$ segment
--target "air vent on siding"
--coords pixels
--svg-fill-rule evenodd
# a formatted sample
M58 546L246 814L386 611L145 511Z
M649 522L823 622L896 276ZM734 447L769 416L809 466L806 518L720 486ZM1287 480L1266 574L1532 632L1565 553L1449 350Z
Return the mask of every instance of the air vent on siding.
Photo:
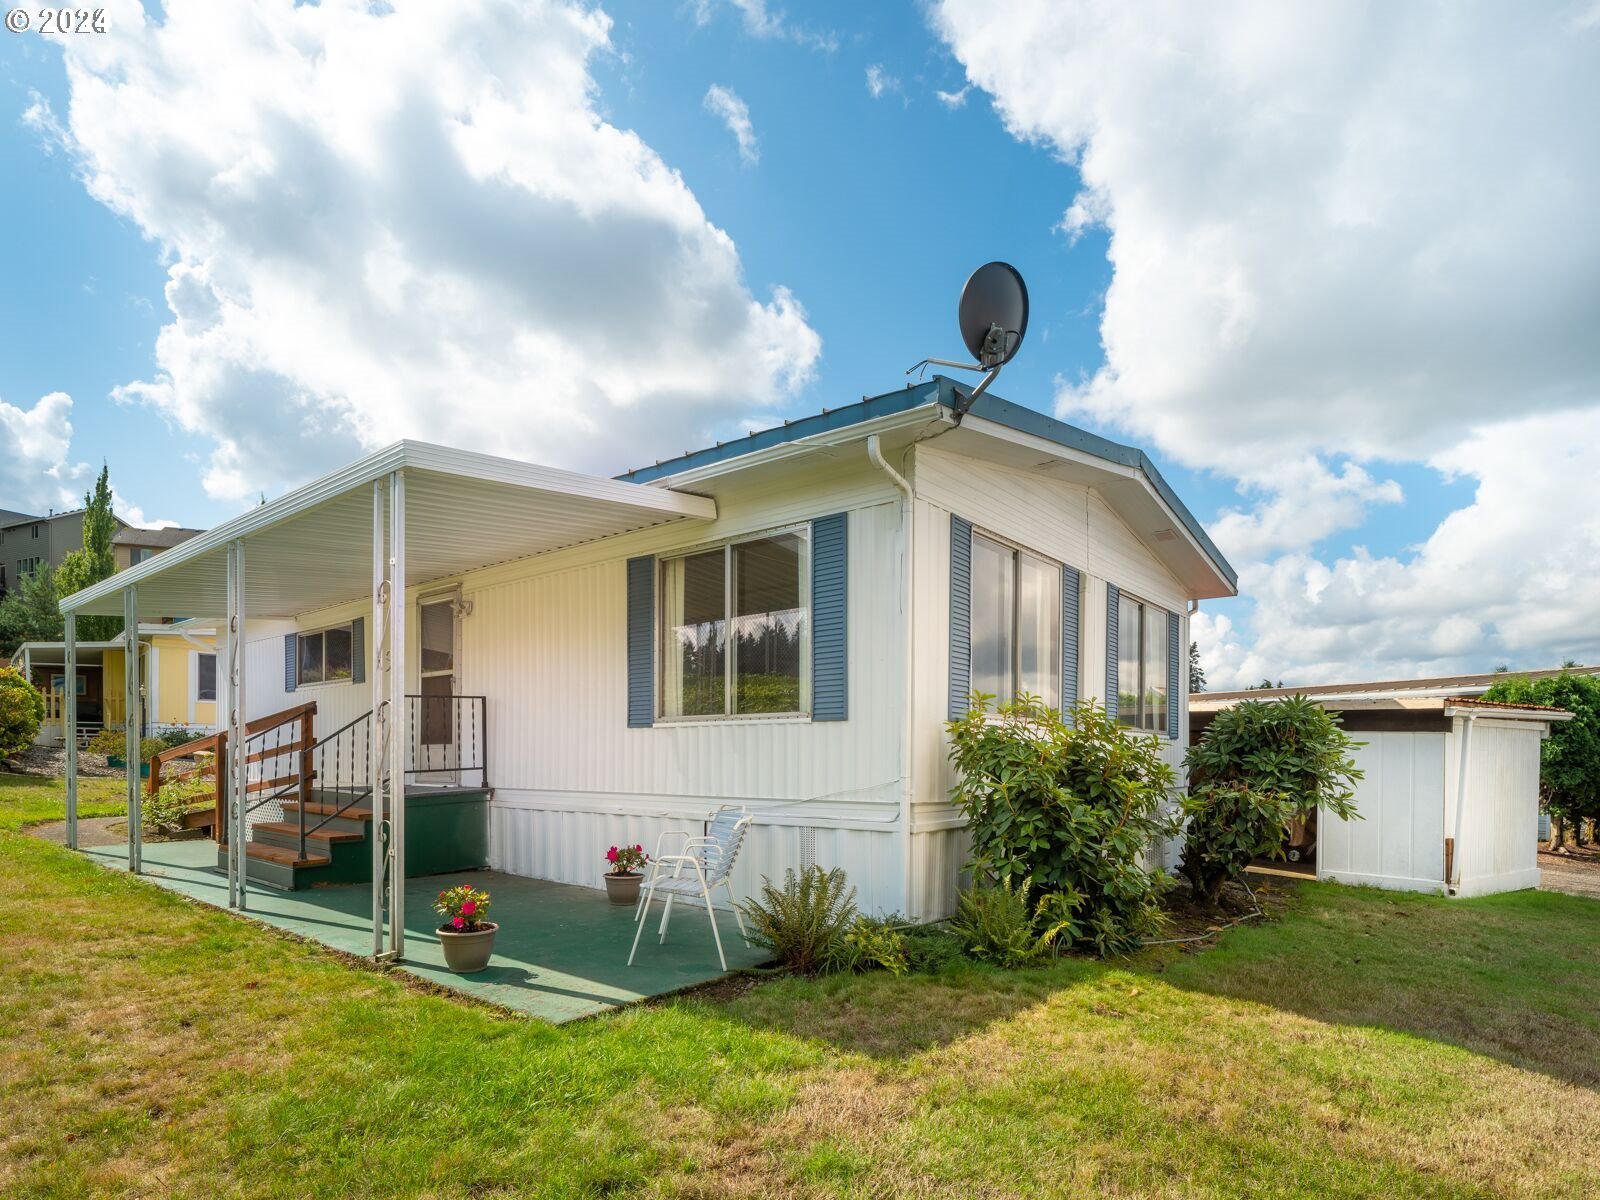
M1165 542L1173 540L1176 536L1175 531L1169 527L1155 531L1152 536L1157 542Z

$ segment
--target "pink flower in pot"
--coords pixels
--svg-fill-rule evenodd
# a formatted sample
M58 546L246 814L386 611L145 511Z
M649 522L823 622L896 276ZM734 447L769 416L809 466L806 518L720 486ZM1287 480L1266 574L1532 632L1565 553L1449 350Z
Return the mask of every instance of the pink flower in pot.
M463 916L458 916L453 919L452 923L453 927L459 930L465 926L465 920Z
M476 910L476 903L470 899L462 903L461 908L462 915L469 916L475 914Z

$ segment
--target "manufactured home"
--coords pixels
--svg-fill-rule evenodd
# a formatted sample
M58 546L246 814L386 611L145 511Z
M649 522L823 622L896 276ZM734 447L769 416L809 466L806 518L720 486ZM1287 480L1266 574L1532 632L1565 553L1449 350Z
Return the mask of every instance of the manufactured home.
M236 795L225 865L278 886L430 869L416 838L425 814L431 850L453 843L506 873L599 887L605 847L700 823L721 805L744 806L756 817L733 881L739 894L809 863L845 869L865 910L934 919L951 911L967 844L952 803L944 722L964 711L970 691L1102 701L1129 727L1156 736L1175 767L1187 744L1187 618L1195 601L1235 594L1235 572L1146 456L1033 411L938 378L607 479L403 441L173 548L63 602L65 613L203 614L222 630L223 724L244 752L225 756ZM342 831L357 850L302 832L320 822ZM370 849L376 823L389 857Z
M146 736L177 728L211 733L217 727L216 630L207 622L142 623L138 635L137 696L133 711L138 714L136 725ZM44 697L46 710L36 741L43 746L62 744L69 674L73 682L78 740L83 743L102 729L121 730L126 727L127 706L123 683L126 672L126 637L121 633L105 641L76 643L73 670L68 672L64 642L23 642L13 659Z

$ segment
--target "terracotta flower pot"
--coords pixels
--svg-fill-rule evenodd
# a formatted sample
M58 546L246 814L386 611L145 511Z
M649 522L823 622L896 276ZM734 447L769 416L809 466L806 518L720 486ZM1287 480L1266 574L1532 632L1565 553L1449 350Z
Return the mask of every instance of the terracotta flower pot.
M446 964L451 971L462 974L480 972L488 967L492 954L494 939L498 929L498 923L487 922L480 930L468 932L458 932L448 927L442 927L437 931L442 945Z
M644 876L642 872L630 872L622 875L608 873L603 877L610 902L620 906L631 906L637 904Z

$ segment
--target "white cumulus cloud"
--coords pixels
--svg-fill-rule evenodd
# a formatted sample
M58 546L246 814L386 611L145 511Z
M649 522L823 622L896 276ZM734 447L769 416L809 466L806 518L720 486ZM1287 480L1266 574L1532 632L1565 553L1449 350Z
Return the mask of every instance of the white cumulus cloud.
M703 102L707 111L720 118L736 140L742 162L752 165L760 161L759 142L750 118L748 106L734 91L721 85L713 84L707 90Z
M0 456L0 507L26 512L43 512L47 509L70 507L77 501L75 483L82 470L68 462L73 429L71 419L73 403L71 397L59 391L42 397L27 409L0 400L0 441L6 449Z
M166 298L173 317L158 336L156 372L119 390L119 400L150 404L213 446L204 483L214 496L241 498L276 489L404 435L590 469L616 470L704 440L781 401L809 377L821 347L798 299L779 284L753 295L731 238L711 222L682 177L639 137L601 117L590 61L610 52L608 16L567 0L467 0L445 5L172 0L159 21L128 0L111 6L110 35L62 41L70 88L66 135L90 192L161 245L171 263Z
M998 24L982 0L939 0L930 11L934 26L1017 138L1042 143L1079 168L1082 190L1061 197L1068 240L1097 225L1107 230L1113 275L1100 322L1105 365L1088 379L1062 384L1060 413L1120 427L1173 459L1236 479L1248 503L1214 523L1220 541L1239 557L1242 591L1255 602L1242 623L1204 629L1214 685L1341 676L1600 657L1592 589L1572 567L1574 553L1594 553L1588 519L1600 466L1600 286L1600 226L1592 212L1600 186L1600 128L1585 115L1600 110L1600 30L1589 3L1520 7L1427 3L1369 6L1239 0L1219 6L1016 2ZM1423 544L1396 556L1315 553L1315 543L1404 501L1383 464L1405 460L1478 481L1474 503L1449 515Z

